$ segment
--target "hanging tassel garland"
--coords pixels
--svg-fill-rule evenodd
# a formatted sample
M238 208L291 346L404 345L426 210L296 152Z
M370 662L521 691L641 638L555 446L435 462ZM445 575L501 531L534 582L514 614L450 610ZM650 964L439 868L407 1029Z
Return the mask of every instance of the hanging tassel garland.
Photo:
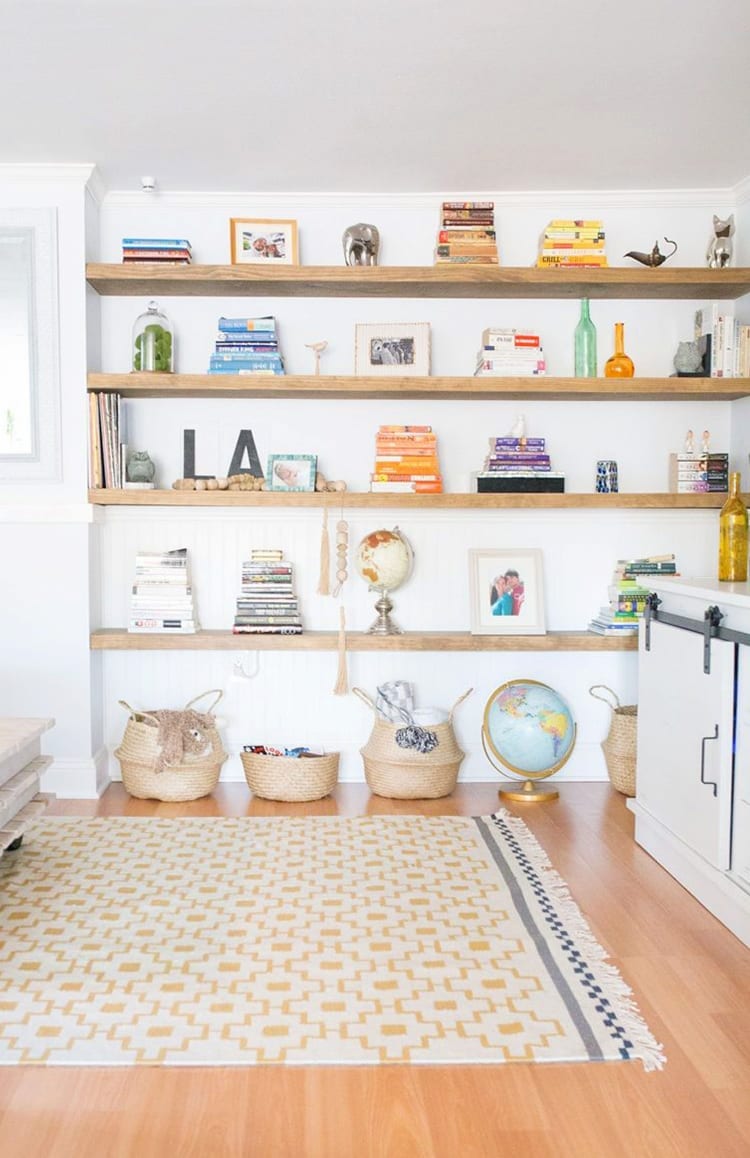
M333 591L333 597L338 597L342 594L343 585L348 577L347 564L348 542L348 524L342 517L336 524L336 584ZM338 668L336 681L333 690L333 694L342 695L348 692L348 680L346 650L346 628L345 609L342 601L339 610L338 656Z
M330 595L330 546L328 528L328 508L324 507L323 523L321 536L320 555L320 566L319 581L317 589L317 593L321 595Z
M346 635L345 630L346 624L345 613L345 609L342 604L339 609L338 659L338 665L336 682L333 689L334 695L340 695L347 694L349 690L348 681L347 661L346 650Z

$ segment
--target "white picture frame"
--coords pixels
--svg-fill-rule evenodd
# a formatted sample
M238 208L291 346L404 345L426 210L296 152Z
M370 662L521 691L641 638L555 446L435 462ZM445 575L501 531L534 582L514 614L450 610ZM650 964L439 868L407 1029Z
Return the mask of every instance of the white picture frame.
M470 614L471 634L482 635L525 635L546 634L542 550L534 548L503 547L488 549L469 549Z
M413 323L358 323L355 327L355 376L428 376L430 372L430 324L425 322Z

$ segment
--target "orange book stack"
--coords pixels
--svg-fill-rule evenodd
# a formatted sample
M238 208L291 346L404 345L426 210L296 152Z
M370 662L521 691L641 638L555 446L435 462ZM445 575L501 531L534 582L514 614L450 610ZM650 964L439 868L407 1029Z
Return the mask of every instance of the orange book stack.
M378 428L376 439L376 458L370 484L370 492L439 493L443 490L437 451L437 440L431 426L383 425Z

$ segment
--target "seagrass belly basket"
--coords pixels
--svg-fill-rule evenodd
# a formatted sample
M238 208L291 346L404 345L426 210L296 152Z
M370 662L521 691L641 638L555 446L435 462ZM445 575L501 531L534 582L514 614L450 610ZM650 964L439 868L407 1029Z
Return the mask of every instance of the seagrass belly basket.
M196 696L182 711L138 712L123 700L118 702L131 713L120 746L114 753L121 765L122 781L128 793L137 798L173 802L194 800L210 794L218 784L221 768L227 757L212 713L223 693L218 689ZM192 706L206 695L216 695L208 712L196 712Z
M452 706L447 723L430 725L429 732L437 742L427 752L403 745L405 729L382 718L370 697L362 689L352 688L353 693L371 708L375 715L372 731L366 744L360 751L363 758L366 782L375 795L397 799L432 799L449 795L455 788L460 766L465 754L459 747L453 728L453 715L456 708L472 691L468 691Z

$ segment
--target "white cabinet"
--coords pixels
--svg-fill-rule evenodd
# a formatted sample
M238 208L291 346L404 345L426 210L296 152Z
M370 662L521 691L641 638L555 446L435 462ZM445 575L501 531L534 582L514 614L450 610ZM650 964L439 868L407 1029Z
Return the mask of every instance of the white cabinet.
M654 588L661 601L656 618L648 625L642 623L639 644L638 740L636 799L629 804L636 817L635 839L738 936L750 945L750 585L720 584L713 580L660 580ZM719 630L706 642L703 631L708 607L720 608Z

